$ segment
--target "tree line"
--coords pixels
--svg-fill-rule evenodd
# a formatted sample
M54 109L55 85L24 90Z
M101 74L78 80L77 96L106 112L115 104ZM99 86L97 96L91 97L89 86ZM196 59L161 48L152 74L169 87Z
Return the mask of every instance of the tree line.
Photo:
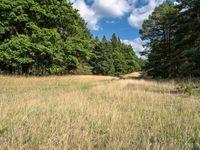
M128 46L122 43L114 33L111 40L107 40L105 35L101 41L97 38L93 39L85 21L81 18L77 10L73 8L71 3L65 0L1 0L0 5L0 72L5 74L26 75L32 74L33 75L50 75L54 74L58 75L69 74L86 74L109 75L119 75L131 72L140 69L141 61L136 55L131 46Z
M140 31L141 38L146 41L146 50L141 54L147 56L148 60L144 68L148 74L154 77L170 78L173 77L200 77L200 8L200 0L178 0L175 4L168 0L161 5L155 8L154 12L151 14L147 20L145 20Z
M120 39L114 33L110 41L107 40L105 36L103 37L101 41L96 37L95 41L95 45L91 59L90 63L93 68L92 70L93 74L113 75L118 75L130 73L134 71L140 70L142 64L142 60L137 57L132 48L130 45L126 45L122 43Z

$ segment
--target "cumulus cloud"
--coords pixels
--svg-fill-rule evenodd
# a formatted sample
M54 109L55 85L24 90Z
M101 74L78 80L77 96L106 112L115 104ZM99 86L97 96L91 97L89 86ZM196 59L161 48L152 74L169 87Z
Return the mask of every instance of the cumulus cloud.
M93 30L97 30L100 28L99 27L98 23L100 19L109 17L110 18L122 17L123 16L128 13L130 13L130 16L128 17L128 21L131 26L138 28L140 28L144 20L147 19L154 9L154 8L164 2L164 0L70 0L68 1L72 2L74 7L79 10L81 17L88 23L88 27Z
M72 4L73 2L73 7L74 7L79 10L79 12L82 18L88 23L88 27L93 30L98 30L99 28L98 23L100 19L107 17L113 18L120 17L124 16L126 13L130 12L131 8L130 3L126 0L87 0L87 2L84 0L69 0ZM91 3L91 5L87 5L88 2L89 3Z
M94 2L92 6L93 10L97 10L96 11L100 16L105 17L120 17L124 15L125 13L129 12L131 8L127 0L105 0L107 1L103 0L94 0Z
M130 7L127 1L128 0L111 0L107 1L103 0L86 1L93 4L88 6L84 0L69 0L73 5L74 8L78 9L81 16L87 23L89 28L93 30L97 30L99 29L99 25L98 24L99 20L105 17L120 17L124 15L126 13L130 11Z
M164 0L149 0L147 4L142 6L142 7L137 8L137 7L134 6L134 7L131 14L128 19L129 24L134 27L139 28L141 27L144 20L148 18L149 15L153 12L154 8L164 2ZM134 1L136 0L132 0Z
M91 8L91 7L86 4L84 0L71 0L69 1L73 3L73 7L79 10L79 12L81 16L87 23L89 28L93 30L97 30L99 29L98 22L100 18L100 16L92 9Z

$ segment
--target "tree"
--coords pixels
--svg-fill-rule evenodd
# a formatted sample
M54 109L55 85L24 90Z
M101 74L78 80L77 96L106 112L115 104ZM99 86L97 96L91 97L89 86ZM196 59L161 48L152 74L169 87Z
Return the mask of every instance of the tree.
M104 35L102 41L98 41L100 40L96 37L94 41L95 45L95 48L94 48L92 57L90 63L93 68L93 72L94 74L105 75L120 75L133 72L134 71L139 70L140 68L139 58L137 57L131 46L123 44L118 37L114 34L109 42Z
M95 41L95 46L93 54L93 57L91 59L91 63L93 67L93 72L94 74L103 75L114 75L115 70L113 62L113 59L110 47L110 45L109 40L108 42L105 36L102 39L102 41L99 41L99 40L97 37Z
M40 75L63 74L80 74L82 73L87 74L93 72L94 74L111 75L118 75L128 73L138 67L137 58L131 47L129 47L121 43L120 39L114 34L110 42L104 36L101 42L97 39L93 40L90 32L86 25L85 21L81 18L77 10L72 7L72 4L65 0L30 0L26 1L22 0L2 0L0 4L0 68L1 72L12 74L22 74L29 75L27 74Z
M2 0L0 6L0 56L0 70L13 74L28 74L30 73L38 75L49 74L63 74L72 72L77 69L77 66L84 63L88 63L91 52L91 42L92 40L91 35L85 23L78 13L78 11L74 9L70 3L65 0L30 0L26 1L20 0Z
M179 56L177 60L179 60L177 62L179 65L178 69L178 73L182 75L183 76L194 76L199 77L200 75L200 30L199 32L200 24L200 5L199 0L178 0L179 4L176 6L179 10L178 23L176 35L176 48Z
M178 11L170 1L166 1L161 5L155 8L154 12L151 14L147 20L145 20L140 31L141 37L144 41L145 40L149 42L146 44L147 50L146 48L146 53L148 58L148 62L145 68L146 68L149 75L156 76L160 76L165 78L173 76L175 73L176 68L174 65L173 60L174 54L175 48L174 50L175 44L174 46L175 30L176 24L175 19L178 13Z
M122 42L121 45L121 50L124 56L126 62L125 69L125 73L129 73L140 70L141 68L141 61L136 55L134 52L133 48L131 47L133 46L123 44Z
M150 75L157 77L157 76L166 77L186 77L190 76L199 77L200 75L200 30L199 32L200 24L200 5L199 0L177 0L178 4L174 6L171 2L167 1L155 9L154 11L146 21L144 21L142 28L140 32L143 40L148 40L147 46L148 46L146 53L148 57L148 61L145 66L145 68Z
M121 42L117 37L115 34L113 34L111 40L111 46L112 52L114 63L115 71L115 75L119 75L127 73L126 72L125 68L126 66L126 61L122 51Z

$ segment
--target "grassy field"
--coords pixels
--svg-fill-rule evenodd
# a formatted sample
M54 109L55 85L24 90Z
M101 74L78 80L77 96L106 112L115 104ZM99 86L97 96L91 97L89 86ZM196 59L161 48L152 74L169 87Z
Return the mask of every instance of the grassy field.
M117 78L107 77L83 76L49 77L10 77L0 76L0 150L35 149L35 150L42 149L78 149L82 150L105 149L111 150L154 149L172 150L193 149L200 149L200 102L199 97L177 94L174 90L177 85L173 82L162 82L139 80L130 80L132 79L121 80Z

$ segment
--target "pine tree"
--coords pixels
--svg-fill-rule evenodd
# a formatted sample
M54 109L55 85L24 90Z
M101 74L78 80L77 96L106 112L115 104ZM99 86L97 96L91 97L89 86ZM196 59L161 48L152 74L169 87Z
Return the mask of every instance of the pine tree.
M93 67L93 72L94 74L103 75L114 75L115 70L114 69L112 54L110 50L110 45L109 40L108 42L105 36L102 39L102 41L99 41L96 37L95 44L95 48L93 53L93 57L91 59L91 63Z
M140 31L141 37L143 40L147 40L149 42L145 45L147 46L146 53L148 58L148 62L145 68L146 68L149 75L156 76L160 76L166 78L174 75L175 69L174 62L173 64L174 46L174 40L175 28L176 24L174 18L176 18L178 11L170 1L166 1L161 5L155 8L154 12L150 15L148 19L144 21L142 28Z
M18 0L1 0L0 9L0 70L13 74L27 74L32 73L37 75L41 74L60 74L69 73L77 70L79 65L88 63L92 47L92 40L91 35L85 23L78 13L78 11L74 9L70 3L65 0L30 0L26 1Z
M179 65L178 69L178 73L183 76L194 76L199 77L200 75L200 24L200 4L199 0L179 0L179 5L177 5L178 8L180 13L177 20L178 23L176 35L176 48L178 52L179 58L177 62Z
M93 68L93 72L94 74L107 75L120 75L133 72L134 71L139 70L140 68L139 58L137 57L131 46L126 45L121 42L120 38L118 38L114 33L111 40L112 41L108 41L105 36L103 37L102 41L98 41L100 40L96 37L94 41L95 45L95 46L92 57L90 63Z
M118 40L117 36L114 34L113 33L111 40L111 44L112 54L114 62L115 71L115 75L118 75L125 74L126 70L125 71L126 64L124 56L122 52L121 51L121 44L120 40Z

